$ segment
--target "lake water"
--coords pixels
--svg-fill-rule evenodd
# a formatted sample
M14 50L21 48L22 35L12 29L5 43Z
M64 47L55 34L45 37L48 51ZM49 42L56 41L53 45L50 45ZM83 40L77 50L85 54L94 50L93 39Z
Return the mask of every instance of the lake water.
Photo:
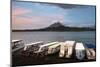
M29 43L39 41L44 41L44 43L56 41L61 41L74 40L78 42L89 43L91 43L95 45L95 35L96 35L94 31L86 31L82 32L12 32L12 40L15 39L22 39L25 43Z

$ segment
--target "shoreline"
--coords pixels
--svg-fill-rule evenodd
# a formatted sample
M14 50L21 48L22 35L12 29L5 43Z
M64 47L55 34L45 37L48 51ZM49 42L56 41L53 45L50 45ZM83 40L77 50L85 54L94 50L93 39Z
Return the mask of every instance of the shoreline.
M79 31L39 31L27 30L21 30L15 31L17 30L12 30L12 32L91 32L93 31L89 31L85 30L87 31L81 31L83 30ZM96 32L94 29L93 32Z

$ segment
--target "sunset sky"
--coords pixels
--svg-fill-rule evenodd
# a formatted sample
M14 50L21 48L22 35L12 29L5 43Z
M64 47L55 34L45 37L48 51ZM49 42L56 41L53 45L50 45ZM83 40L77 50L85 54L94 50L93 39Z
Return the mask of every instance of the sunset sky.
M63 24L67 26L76 26L80 27L87 26L94 26L95 24L95 6L87 6L77 5L61 4L55 4L41 3L27 2L13 1L12 4L12 29L36 29L46 27L58 21L59 21Z

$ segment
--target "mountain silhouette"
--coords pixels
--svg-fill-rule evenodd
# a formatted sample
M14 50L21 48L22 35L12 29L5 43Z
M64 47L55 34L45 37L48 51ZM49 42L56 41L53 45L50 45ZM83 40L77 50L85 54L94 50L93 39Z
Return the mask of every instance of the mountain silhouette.
M14 31L19 31L17 32L24 31L95 31L95 28L85 27L71 27L63 25L61 22L56 22L52 24L47 27L39 29L31 29L19 30L11 30Z
M59 22L55 22L57 23L52 24L49 26L50 28L61 27L66 27L64 25Z

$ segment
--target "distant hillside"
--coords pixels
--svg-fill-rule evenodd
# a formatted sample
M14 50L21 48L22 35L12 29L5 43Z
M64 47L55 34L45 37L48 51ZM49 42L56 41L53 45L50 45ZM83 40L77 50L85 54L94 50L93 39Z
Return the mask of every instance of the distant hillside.
M61 27L66 27L64 25L59 22L57 22L55 23L50 25L49 28Z
M37 29L31 29L19 30L11 30L14 31L19 31L17 32L24 31L95 31L95 28L87 27L71 27L65 26L59 22L55 22L57 23L52 24L49 26L45 28Z

